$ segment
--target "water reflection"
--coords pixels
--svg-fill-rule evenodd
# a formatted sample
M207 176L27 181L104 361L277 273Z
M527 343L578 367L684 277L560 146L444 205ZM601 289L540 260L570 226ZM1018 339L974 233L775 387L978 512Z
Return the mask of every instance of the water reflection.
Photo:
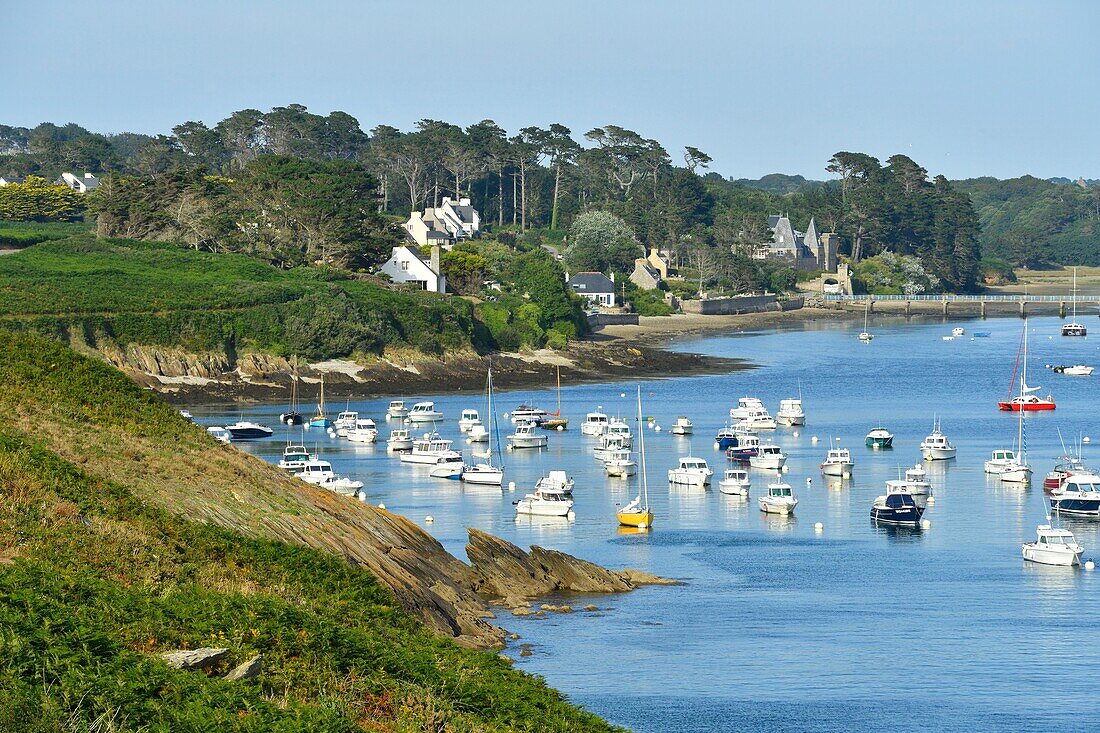
M898 525L880 522L872 518L869 521L876 534L883 536L895 543L902 544L910 544L918 541L922 539L924 535L924 530L920 527Z

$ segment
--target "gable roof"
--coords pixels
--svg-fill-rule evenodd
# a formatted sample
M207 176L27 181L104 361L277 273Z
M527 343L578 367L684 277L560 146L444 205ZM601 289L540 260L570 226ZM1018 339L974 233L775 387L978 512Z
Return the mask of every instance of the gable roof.
M615 293L615 283L604 274L596 272L581 272L573 275L568 281L569 286L578 291L598 293Z

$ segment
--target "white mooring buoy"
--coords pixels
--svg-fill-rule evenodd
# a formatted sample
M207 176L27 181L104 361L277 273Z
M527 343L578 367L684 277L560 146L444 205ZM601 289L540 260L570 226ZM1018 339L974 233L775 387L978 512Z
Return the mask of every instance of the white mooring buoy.
M923 519L921 523L921 527L924 529L928 529L931 528L931 521L927 519Z
M811 443L816 445L819 441L818 435L817 437L816 435L811 437Z
M1085 561L1084 565L1084 569L1092 572L1095 568L1095 564L1093 560L1090 559Z
M434 517L431 515L427 515L425 518L425 523L426 523L430 524L434 522Z
M822 522L821 523L820 521L815 523L814 527L815 531L819 533L823 531L824 526Z
M508 483L508 488L509 492L514 492L516 489L516 484L513 480Z
M383 509L384 511L386 508L386 507L384 503L380 503L377 505L379 509Z

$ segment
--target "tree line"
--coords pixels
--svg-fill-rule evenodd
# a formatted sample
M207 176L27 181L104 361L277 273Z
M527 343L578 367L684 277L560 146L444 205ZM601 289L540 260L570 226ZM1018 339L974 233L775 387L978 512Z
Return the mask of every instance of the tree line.
M884 250L922 258L949 289L968 290L977 284L979 224L968 198L942 177L933 178L911 159L896 155L883 164L867 154L840 152L826 165L840 180L792 191L790 186L764 191L707 171L712 158L694 146L675 152L633 130L609 123L578 135L561 123L509 132L490 119L465 127L426 118L406 132L384 124L365 132L355 118L340 111L320 116L295 103L265 112L242 109L212 126L190 120L174 127L171 135L97 135L75 125L44 124L32 129L0 127L0 171L54 175L61 169L113 173L98 195L102 233L159 238L180 238L193 247L249 251L286 266L323 257L350 266L369 265L383 255L393 233L378 216L406 217L409 211L439 204L443 196L470 197L489 229L541 230L560 241L578 214L595 209L616 215L629 225L642 246L667 249L677 263L696 267L710 277L734 278L756 244L768 240L767 215L788 212L799 229L814 215L820 231L838 232L843 253L856 261ZM339 206L305 201L314 196L337 197Z

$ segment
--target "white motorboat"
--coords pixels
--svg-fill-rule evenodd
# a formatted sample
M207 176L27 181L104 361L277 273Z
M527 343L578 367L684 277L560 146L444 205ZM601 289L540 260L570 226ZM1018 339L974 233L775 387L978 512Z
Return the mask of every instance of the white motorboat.
M751 479L748 471L743 469L731 468L727 468L724 472L723 477L718 483L719 491L724 494L748 497L750 492L751 484Z
M825 460L820 465L820 469L823 475L827 476L846 477L850 476L854 467L854 461L848 448L835 448L828 450Z
M480 415L476 409L463 409L458 424L461 433L468 433L473 426L481 424Z
M902 525L918 526L924 511L924 507L918 505L908 488L906 481L886 481L887 494L878 496L873 502L870 514L873 520L880 523Z
M315 485L319 485L325 480L337 478L336 474L334 473L330 462L324 460L314 459L310 459L301 470L293 475L298 478Z
M346 431L346 435L347 439L352 442L365 443L375 443L378 436L378 429L376 424L371 418L357 418L353 427Z
M1059 368L1055 366L1054 371L1062 373L1068 376L1091 376L1094 371L1094 367L1091 366L1078 364L1076 365Z
M965 329L962 327L956 327L952 329L951 335L955 337L961 337L965 335Z
M629 450L614 450L604 461L605 472L610 476L625 478L634 475L637 470L637 464Z
M193 419L192 413L186 409L181 409L178 411L180 416L184 418L189 420Z
M426 433L422 438L414 439L411 451L401 454L400 459L403 462L430 465L434 465L439 457L452 450L453 441L444 439L436 432Z
M749 457L750 467L761 469L767 469L775 471L782 469L785 464L787 458L779 446L771 443L760 445L755 455Z
M693 432L693 424L689 418L685 416L678 416L672 426L670 427L669 432L675 435L691 435Z
M536 483L536 491L553 491L560 492L567 496L571 496L575 485L573 478L569 477L565 471L559 470L552 470L545 476L540 478Z
M927 506L928 501L932 494L932 487L927 477L927 473L923 466L919 463L908 469L904 472L904 479L899 479L905 486L913 497L918 507L923 508Z
M729 414L732 421L740 420L748 417L750 410L765 410L764 405L760 399L753 397L743 397L738 400L738 405L730 409Z
M510 418L513 424L528 422L538 425L548 417L549 413L545 410L529 405L524 404L517 406L510 414Z
M485 425L479 422L470 427L467 436L468 441L472 443L480 443L487 442L489 438L489 432Z
M523 514L543 516L568 516L572 511L574 503L564 491L554 488L536 488L535 493L526 495L514 503L517 514Z
M585 419L581 425L581 434L584 435L597 437L603 435L606 431L610 421L608 415L600 411L587 413Z
M333 476L316 483L320 487L345 496L353 496L364 487L363 482L345 477Z
M400 428L391 430L390 436L387 440L387 449L391 452L402 452L409 451L413 448L414 440L408 429Z
M403 420L409 416L409 410L403 400L394 400L389 403L386 415L386 419L399 419Z
M338 416L331 426L339 437L346 437L348 431L354 427L359 415L357 411L346 410L339 413Z
M273 430L263 425L254 422L246 421L238 421L237 423L225 426L224 431L228 433L233 440L247 440L267 438L273 436Z
M444 416L442 412L436 410L434 402L428 401L415 403L413 407L409 412L407 419L412 423L435 422L442 420Z
M750 409L747 415L736 424L754 430L774 430L778 427L776 421L766 409Z
M704 488L710 484L713 473L705 459L688 456L680 458L678 467L668 470L668 481L673 484L693 486Z
M1090 517L1100 517L1100 476L1090 473L1076 473L1066 477L1060 487L1052 490L1049 500L1052 511L1062 514Z
M920 443L920 448L923 458L928 461L947 460L956 458L956 449L941 431L937 422L934 427L933 431Z
M230 444L231 440L231 436L224 427L218 426L211 426L207 428L207 432L210 436L223 443Z
M435 464L432 465L429 472L430 476L434 478L453 479L457 480L462 476L464 469L462 454L455 451L447 451L437 458Z
M307 462L315 458L308 451L304 445L292 445L288 444L284 449L283 454L277 465L281 469L295 472L303 470Z
M493 392L491 366L487 373L487 418L491 421L488 430L479 423L471 427L469 435L472 442L485 442L489 445L485 454L474 452L475 456L483 457L485 461L472 465L464 465L460 478L465 483L476 485L502 486L504 473L503 466L495 466L492 459L494 443L491 439L491 430L495 422L492 405Z
M787 516L793 513L798 501L793 495L793 488L788 484L783 482L777 477L776 482L767 485L767 493L758 497L758 503L762 512Z
M610 421L605 432L605 437L616 437L621 439L623 447L628 448L633 448L633 434L629 425L617 418Z
M1038 525L1036 542L1022 544L1022 555L1025 560L1048 565L1067 566L1079 565L1084 548L1078 544L1073 534L1069 530L1053 528L1049 525Z
M1000 475L1007 466L1015 466L1018 462L1014 450L1000 449L992 451L990 459L984 462L984 470L986 474L996 475Z
M630 450L622 436L612 436L606 434L600 437L600 444L593 449L593 454L595 459L602 462L607 460L614 454L623 450Z
M538 431L535 423L527 422L517 424L513 433L507 437L509 445L512 449L541 448L547 447L548 443L548 439L546 434Z
M786 426L799 426L805 424L805 415L802 404L802 399L781 399L775 418L777 423Z

